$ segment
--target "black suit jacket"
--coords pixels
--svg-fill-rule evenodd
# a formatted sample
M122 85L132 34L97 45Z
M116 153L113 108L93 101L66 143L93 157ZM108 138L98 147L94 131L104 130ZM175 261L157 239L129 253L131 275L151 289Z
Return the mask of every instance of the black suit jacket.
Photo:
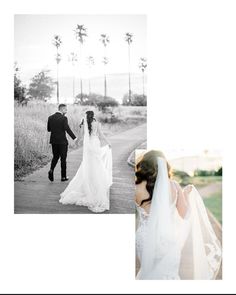
M62 115L60 112L56 112L56 113L50 116L49 116L48 120L47 127L48 132L51 132L50 141L51 144L68 144L68 141L66 137L66 132L69 134L72 139L75 139L76 137L72 131L71 130L68 124L68 120L66 116Z

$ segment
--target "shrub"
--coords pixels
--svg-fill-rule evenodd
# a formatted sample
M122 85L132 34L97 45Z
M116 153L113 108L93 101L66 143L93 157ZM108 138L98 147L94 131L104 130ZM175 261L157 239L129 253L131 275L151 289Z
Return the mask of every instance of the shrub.
M144 96L139 94L131 93L131 100L129 100L129 95L126 93L123 97L123 105L130 106L147 106L147 97L145 94Z
M110 97L103 98L105 97L99 94L93 93L89 95L87 94L83 94L82 100L81 98L81 94L77 95L76 98L75 103L78 104L85 105L89 105L98 107L99 111L106 112L107 110L108 112L110 107L116 107L120 104L114 98Z

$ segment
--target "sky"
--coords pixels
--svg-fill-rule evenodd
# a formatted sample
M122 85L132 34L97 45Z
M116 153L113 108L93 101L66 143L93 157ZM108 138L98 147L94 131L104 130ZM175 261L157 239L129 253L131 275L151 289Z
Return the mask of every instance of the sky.
M203 149L197 148L193 149L177 148L167 148L160 151L164 152L164 153L167 160L170 164L173 169L181 170L193 175L194 170L198 169L207 170L218 170L222 165L222 151L218 149ZM136 151L136 157L142 156L147 150L141 149Z
M56 64L55 59L56 49L52 44L53 35L58 35L62 38L62 43L60 51L62 58L59 69L59 77L64 77L73 76L74 72L76 77L81 75L85 78L91 76L97 77L104 74L104 67L101 61L104 54L104 48L100 40L100 34L105 33L110 37L110 42L107 47L107 56L109 59L109 63L106 68L107 73L128 73L128 47L124 39L125 32L130 32L134 34L133 41L131 45L131 72L140 73L138 66L140 57L146 57L146 15L15 15L15 60L18 64L22 81L27 84L34 75L43 69L47 69L51 70L51 76L56 77ZM82 64L78 64L73 68L68 59L69 54L73 51L79 53L79 43L75 38L74 30L77 24L83 24L87 29L88 37L84 44L82 52ZM86 63L86 57L91 55L96 59L92 72L89 72Z

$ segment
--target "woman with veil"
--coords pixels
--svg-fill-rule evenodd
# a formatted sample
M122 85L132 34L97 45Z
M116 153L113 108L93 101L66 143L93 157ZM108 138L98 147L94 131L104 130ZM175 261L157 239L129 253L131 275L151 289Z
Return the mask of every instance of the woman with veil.
M196 189L193 185L189 185L182 189L178 183L170 179L170 167L162 152L152 150L146 153L136 165L136 203L138 215L138 227L136 233L136 251L140 266L136 279L149 280L174 279L172 280L197 279L206 280L215 279L221 263L221 246L212 227L208 217L207 212L201 197Z
M83 157L82 162L76 174L64 191L61 195L60 203L65 204L72 204L89 207L87 208L95 213L102 212L109 209L109 192L112 181L112 157L111 146L110 144L104 135L101 129L100 123L95 119L93 111L87 111L84 118L82 120L80 126L82 130L83 146ZM106 146L101 146L101 139L106 142Z

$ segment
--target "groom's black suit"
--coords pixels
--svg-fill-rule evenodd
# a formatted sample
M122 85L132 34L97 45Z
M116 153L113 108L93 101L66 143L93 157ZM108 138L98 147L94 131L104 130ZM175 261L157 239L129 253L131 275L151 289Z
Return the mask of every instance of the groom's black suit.
M66 116L59 112L56 112L56 113L50 116L49 116L48 120L47 127L48 132L51 132L50 140L50 144L52 145L53 158L51 164L51 170L53 171L60 157L61 159L61 177L64 178L66 177L66 162L68 147L68 142L66 136L66 131L69 135L73 139L77 138L71 130L68 124L68 120Z

